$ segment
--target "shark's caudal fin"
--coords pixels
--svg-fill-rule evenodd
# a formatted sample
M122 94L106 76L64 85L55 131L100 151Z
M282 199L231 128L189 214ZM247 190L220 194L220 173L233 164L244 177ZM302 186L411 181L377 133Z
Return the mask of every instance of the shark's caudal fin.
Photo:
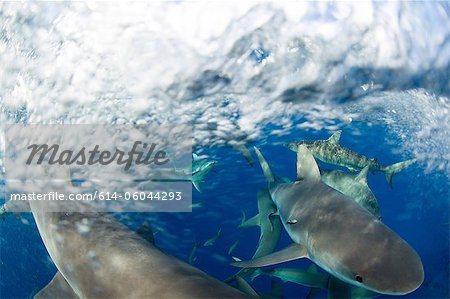
M412 159L408 160L400 162L387 166L382 169L385 173L385 176L388 183L391 188L392 188L392 177L397 173L407 168L411 165L416 162L416 159Z
M198 178L196 179L195 180L193 176L192 182L195 188L198 192L203 192L201 191L202 189L203 179Z
M264 174L266 178L269 183L274 183L275 181L275 179L270 168L270 167L261 153L257 147L254 147L255 152Z
M297 181L305 180L316 181L320 181L320 172L317 164L313 156L308 148L304 145L300 145L297 150Z

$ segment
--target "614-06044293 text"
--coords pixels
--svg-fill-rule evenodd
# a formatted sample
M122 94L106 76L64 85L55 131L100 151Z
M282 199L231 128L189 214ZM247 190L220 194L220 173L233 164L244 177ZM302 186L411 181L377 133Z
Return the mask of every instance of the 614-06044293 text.
M51 192L41 193L34 192L30 193L14 193L10 194L10 200L17 201L67 201L65 200L74 201L91 201L95 200L106 201L117 201L121 200L130 201L178 201L182 200L182 191L146 191L126 192L122 193L118 192L112 192L96 191L93 193L71 193L67 194L54 191Z

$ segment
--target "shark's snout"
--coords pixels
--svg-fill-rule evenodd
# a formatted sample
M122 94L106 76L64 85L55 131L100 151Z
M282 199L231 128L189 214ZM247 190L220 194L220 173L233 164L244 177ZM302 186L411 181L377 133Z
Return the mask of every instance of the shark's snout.
M384 253L367 266L367 270L361 272L355 275L355 280L370 289L379 293L395 295L403 295L414 291L421 285L424 279L424 272L422 263L420 258L413 248L409 246L406 242L401 239L391 246L386 246Z

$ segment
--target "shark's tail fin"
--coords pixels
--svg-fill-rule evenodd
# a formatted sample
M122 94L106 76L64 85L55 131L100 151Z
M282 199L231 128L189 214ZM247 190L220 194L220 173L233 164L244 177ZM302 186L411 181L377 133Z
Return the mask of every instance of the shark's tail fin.
M202 185L204 181L204 176L199 174L197 176L197 174L192 176L192 183L198 192L202 193Z
M261 153L257 147L254 147L255 152L264 174L266 178L269 183L274 183L275 181L275 177L274 177L270 168L270 167Z
M385 172L385 176L388 183L391 188L392 188L392 177L397 173L407 168L411 165L416 162L416 159L412 159L408 160L400 162L384 167L383 170Z

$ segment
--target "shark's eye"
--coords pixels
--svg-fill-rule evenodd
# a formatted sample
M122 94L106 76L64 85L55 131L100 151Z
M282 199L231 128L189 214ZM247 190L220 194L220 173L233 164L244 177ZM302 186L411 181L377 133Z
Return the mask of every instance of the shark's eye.
M360 283L364 282L363 281L363 279L360 275L356 275L355 280L359 282Z

